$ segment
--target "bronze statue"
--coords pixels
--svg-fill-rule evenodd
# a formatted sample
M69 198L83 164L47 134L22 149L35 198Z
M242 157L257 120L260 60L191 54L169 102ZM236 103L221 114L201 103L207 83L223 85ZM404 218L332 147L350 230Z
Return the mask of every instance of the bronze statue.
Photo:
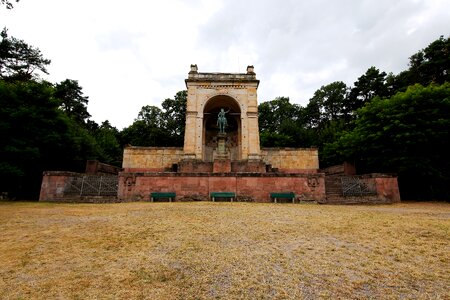
M226 117L226 113L227 113L231 110L229 110L225 112L223 108L220 109L222 110L218 113L217 126L219 126L219 133L225 133L225 129L228 125Z

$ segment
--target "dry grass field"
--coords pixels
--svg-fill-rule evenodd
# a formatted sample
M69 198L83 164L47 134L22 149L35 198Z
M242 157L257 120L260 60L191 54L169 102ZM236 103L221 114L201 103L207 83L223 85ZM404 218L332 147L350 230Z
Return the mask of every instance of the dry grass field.
M405 203L393 205L361 206L331 206L307 204L198 203L66 204L0 202L0 299L314 299L318 298L333 299L450 299L450 242L450 203Z

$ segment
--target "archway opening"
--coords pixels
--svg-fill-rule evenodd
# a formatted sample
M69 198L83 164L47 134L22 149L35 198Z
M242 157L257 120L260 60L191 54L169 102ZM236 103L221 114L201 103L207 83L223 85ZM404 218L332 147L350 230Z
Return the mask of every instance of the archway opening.
M232 97L224 95L218 95L209 99L204 107L203 114L203 151L204 155L203 159L206 161L212 161L214 156L214 151L217 147L217 138L219 131L217 123L218 114L222 108L227 112L226 116L228 125L225 129L226 135L226 149L229 151L231 160L237 160L241 159L241 111L238 102Z

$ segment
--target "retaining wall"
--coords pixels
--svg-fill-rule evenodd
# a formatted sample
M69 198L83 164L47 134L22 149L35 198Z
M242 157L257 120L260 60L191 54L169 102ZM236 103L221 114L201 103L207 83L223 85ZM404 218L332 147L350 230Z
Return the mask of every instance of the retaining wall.
M191 200L209 200L209 196L210 192L234 192L238 197L247 201L260 202L271 202L269 194L272 192L281 192L285 191L294 192L297 196L297 201L302 200L307 200L318 201L325 197L325 186L323 174L276 174L244 173L221 173L217 174L197 173L130 173L124 172L119 174L119 192L118 197L120 201L148 201L151 192L175 192L177 195L175 201Z

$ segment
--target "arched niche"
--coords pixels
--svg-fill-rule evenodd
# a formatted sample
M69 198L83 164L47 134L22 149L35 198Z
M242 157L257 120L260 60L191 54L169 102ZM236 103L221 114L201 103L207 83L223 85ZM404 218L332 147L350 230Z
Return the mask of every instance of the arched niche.
M241 110L238 102L232 97L225 95L217 95L208 99L204 106L203 113L203 136L202 140L203 150L203 159L206 161L212 161L214 151L217 147L217 136L219 132L219 128L217 125L218 114L222 108L229 113L226 114L228 125L225 130L226 134L226 147L230 154L231 160L241 160L241 144L242 146L241 137Z

